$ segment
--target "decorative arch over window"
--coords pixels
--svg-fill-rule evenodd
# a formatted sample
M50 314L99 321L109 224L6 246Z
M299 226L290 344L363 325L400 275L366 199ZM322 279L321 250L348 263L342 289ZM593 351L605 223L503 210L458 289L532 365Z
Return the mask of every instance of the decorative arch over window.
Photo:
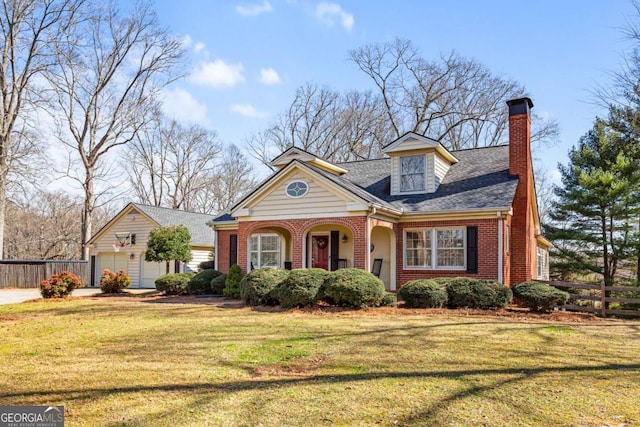
M286 188L286 192L289 197L295 198L299 198L304 196L308 193L309 189L309 185L305 182L300 180L296 180L289 183Z

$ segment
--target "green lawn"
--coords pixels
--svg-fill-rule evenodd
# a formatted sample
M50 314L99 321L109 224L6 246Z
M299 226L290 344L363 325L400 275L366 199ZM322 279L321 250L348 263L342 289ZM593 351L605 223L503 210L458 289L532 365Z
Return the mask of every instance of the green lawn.
M408 314L392 309L388 315L377 315L375 310L345 313L266 312L192 304L169 304L101 299L30 303L0 307L0 405L65 405L66 425L108 426L129 425L162 426L335 426L339 425L510 426L628 426L640 424L640 322L607 321L563 323L483 316Z

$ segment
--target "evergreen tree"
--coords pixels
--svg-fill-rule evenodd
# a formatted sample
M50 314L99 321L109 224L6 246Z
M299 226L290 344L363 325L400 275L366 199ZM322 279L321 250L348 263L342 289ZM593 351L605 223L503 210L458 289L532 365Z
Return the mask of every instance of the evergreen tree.
M190 246L191 236L189 231L184 225L176 225L178 226L156 227L150 231L144 260L151 262L166 262L166 273L169 274L169 261L176 260L187 262L191 260L191 244Z
M640 186L637 158L633 155L636 150L629 148L623 133L613 128L608 121L596 119L593 129L581 138L578 145L569 152L569 165L559 165L563 185L556 188L557 199L551 214L553 225L548 227L546 234L556 245L555 268L562 272L592 272L602 275L606 286L611 286L616 276L620 262L633 256L635 247L634 233L640 208L638 193Z

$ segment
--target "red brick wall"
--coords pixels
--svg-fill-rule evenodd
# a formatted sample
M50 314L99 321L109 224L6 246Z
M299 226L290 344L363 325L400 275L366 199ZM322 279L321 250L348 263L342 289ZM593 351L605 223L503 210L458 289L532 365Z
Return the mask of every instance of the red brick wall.
M519 180L513 204L513 212L511 242L511 257L510 282L516 284L531 280L535 275L535 231L533 227L533 219L531 201L534 192L532 180L532 166L530 146L530 116L526 114L509 115L509 140L510 174L518 176Z
M398 224L396 238L397 242L396 249L396 256L397 284L398 288L409 280L442 277L458 277L462 276L494 280L498 280L498 266L497 262L498 252L498 218L495 219L477 220L466 220L434 221L403 223ZM472 274L462 270L404 270L403 238L405 229L418 228L447 227L459 227L462 226L478 226L478 273Z
M217 248L218 252L217 257L218 264L217 265L217 270L225 273L229 270L230 266L229 254L230 244L230 236L233 234L238 234L238 230L217 230Z

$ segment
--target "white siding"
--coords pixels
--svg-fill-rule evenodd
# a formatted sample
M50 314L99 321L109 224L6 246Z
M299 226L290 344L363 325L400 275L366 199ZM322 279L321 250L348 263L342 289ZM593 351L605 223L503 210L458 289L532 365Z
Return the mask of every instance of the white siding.
M393 149L394 152L398 151L417 150L423 150L426 148L433 148L438 142L431 143L431 145L422 141L418 139L412 138L408 138L399 144L395 147Z
M198 271L198 264L202 262L213 260L210 256L212 249L192 249L191 253L192 257L191 262L187 263L184 270L185 272L190 271Z
M400 163L400 158L406 156L413 156L422 154L425 155L425 192L428 193L434 192L437 188L434 182L434 157L436 156L432 150L431 152L415 153L407 152L409 153L397 153L398 155L391 156L391 165L392 169L391 174L391 186L390 190L392 195L405 194L413 194L411 193L400 193L400 180L401 172ZM415 193L421 193L420 191Z
M316 179L315 180L298 171L283 178L267 195L250 206L251 220L256 220L276 218L280 219L342 216L347 213L347 203L352 201L328 189ZM287 195L285 190L287 185L294 180L301 180L309 184L309 191L305 196L298 198L292 198Z
M449 169L450 165L448 161L442 158L439 154L435 153L434 158L434 181L435 179L434 191L437 189L444 178Z

